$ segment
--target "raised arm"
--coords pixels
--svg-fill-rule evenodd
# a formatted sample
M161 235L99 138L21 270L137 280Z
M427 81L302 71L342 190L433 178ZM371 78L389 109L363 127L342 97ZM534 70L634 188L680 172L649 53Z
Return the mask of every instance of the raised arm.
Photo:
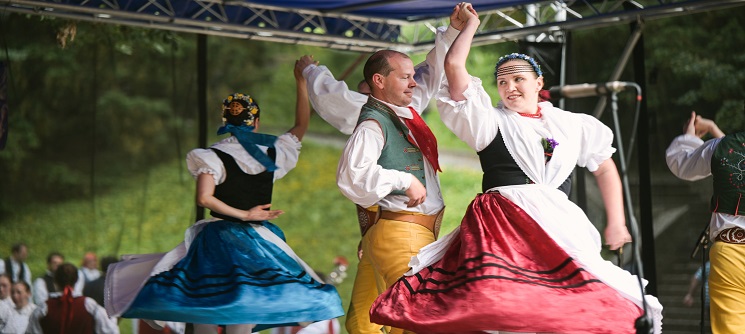
M298 59L296 66L301 67L302 74L308 83L306 85L309 96L310 102L317 114L328 123L341 132L348 135L352 133L356 125L362 105L367 101L367 95L351 90L344 81L335 79L331 72L325 66L321 66L311 55L305 55Z
M725 136L723 132L713 120L707 119L697 115L695 112L691 112L691 117L688 122L685 130L686 134L694 135L701 138L707 134L711 134L712 137L717 138L721 138Z
M677 177L685 180L694 181L708 177L711 173L711 167L710 160L719 141L725 135L713 121L698 116L693 111L683 130L683 134L675 138L668 147L666 151L666 162L671 172ZM705 142L700 138L708 133L711 133L715 138Z
M308 128L310 115L310 107L308 99L308 90L306 80L303 74L303 69L306 67L298 60L297 60L294 67L294 73L296 84L296 107L295 124L293 128L288 131L295 135L301 141Z
M452 100L457 101L465 100L464 92L468 86L470 80L470 76L467 71L466 62L474 35L480 23L478 15L470 3L459 3L454 10L463 23L463 28L453 43L444 60L444 70L448 82L450 95Z
M437 29L434 47L427 54L425 60L415 66L415 74L414 78L417 84L413 91L411 107L421 113L426 109L430 101L440 89L444 76L444 72L443 65L445 56L464 24L458 17L456 10L454 9L450 17L450 24L446 27L440 27Z

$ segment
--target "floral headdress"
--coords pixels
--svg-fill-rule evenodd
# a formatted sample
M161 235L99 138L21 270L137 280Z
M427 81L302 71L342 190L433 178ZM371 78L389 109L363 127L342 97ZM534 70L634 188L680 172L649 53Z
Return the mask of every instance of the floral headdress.
M223 100L222 107L222 119L224 124L231 123L234 125L240 125L237 123L242 123L249 126L254 126L255 119L259 118L260 110L258 104L249 95L241 93L233 93Z
M499 58L495 66L495 73L494 71L495 78L500 75L526 71L534 71L538 76L542 76L542 71L540 67L535 60L531 57L527 55L519 53L513 53L506 55ZM517 65L510 69L506 69L511 73L503 73L499 70L500 66L508 61L518 59L523 60L529 63L530 67Z

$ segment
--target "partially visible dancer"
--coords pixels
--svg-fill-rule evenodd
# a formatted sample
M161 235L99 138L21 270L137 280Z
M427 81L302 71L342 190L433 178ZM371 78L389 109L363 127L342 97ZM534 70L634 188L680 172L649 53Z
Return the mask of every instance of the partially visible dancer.
M376 300L371 311L372 321L421 333L442 333L492 331L555 333L637 333L635 321L648 310L647 326L656 333L661 333L662 307L654 296L643 296L638 278L602 258L600 234L581 209L568 199L566 185L575 166L585 167L594 173L605 205L607 218L604 241L613 251L632 241L625 224L621 183L616 167L611 157L615 150L612 146L613 135L609 128L590 115L573 113L556 108L549 102L538 102L543 80L541 68L530 56L514 53L498 59L495 76L501 101L494 107L480 80L467 73L466 61L474 34L481 21L470 3L461 3L459 13L466 24L446 56L445 67L447 83L438 96L438 109L444 124L479 154L483 170L482 192L469 206L459 228L421 250L411 262L412 270Z
M73 287L78 279L78 269L70 263L62 263L54 273L55 282L62 292L51 293L49 299L43 304L38 306L31 314L26 333L31 334L66 334L70 333L83 334L118 334L119 330L116 320L108 316L105 309L99 305L92 299L73 292Z
M168 253L131 256L110 266L107 275L105 305L110 314L122 317L193 323L195 334L216 333L219 325L227 325L226 334L245 333L279 326L294 325L335 318L343 315L341 301L335 288L323 282L290 248L281 229L269 221L284 212L270 209L274 182L283 177L297 165L302 141L308 127L310 112L305 81L296 61L294 72L297 84L295 125L280 137L257 133L263 114L253 97L240 93L229 95L222 103L223 126L217 134L232 134L206 149L194 149L187 156L188 169L197 181L197 204L210 210L212 218L199 221L187 230L185 241Z
M743 162L745 158L745 131L725 135L714 121L698 116L693 111L683 133L672 141L666 152L666 158L668 166L674 175L685 180L694 181L713 176L713 190L710 206L712 213L709 226L709 238L712 243L709 253L710 272L708 277L710 322L713 333L745 333L745 216L745 205L741 210L740 199L745 193L745 178ZM704 141L700 138L708 134L715 138Z
M20 334L25 333L28 325L30 316L37 306L30 302L31 293L30 288L25 281L20 281L13 284L12 293L12 298L15 306L4 328L0 328L0 333L7 334Z

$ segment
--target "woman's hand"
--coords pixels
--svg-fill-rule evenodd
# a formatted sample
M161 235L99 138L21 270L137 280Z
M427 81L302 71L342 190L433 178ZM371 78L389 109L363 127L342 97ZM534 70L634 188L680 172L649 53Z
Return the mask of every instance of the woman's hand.
M609 224L606 228L604 232L605 239L605 243L609 246L610 250L616 250L622 247L627 243L631 242L632 240L631 236L625 224Z
M238 217L244 221L260 221L271 220L276 218L280 215L284 213L282 210L268 210L271 206L271 204L265 204L256 206L248 210L243 211L245 215Z

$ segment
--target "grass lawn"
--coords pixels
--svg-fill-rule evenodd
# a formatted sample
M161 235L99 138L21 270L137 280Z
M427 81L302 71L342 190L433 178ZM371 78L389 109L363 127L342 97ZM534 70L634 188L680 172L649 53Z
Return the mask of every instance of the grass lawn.
M66 255L68 261L78 266L85 251L95 251L98 255L166 252L183 240L183 232L195 221L194 190L195 183L179 160L139 173L107 176L115 180L115 186L105 190L99 189L89 198L75 198L54 204L38 203L18 203L12 213L0 218L0 256L6 257L13 243L23 240L29 247L28 263L35 278L44 274L45 258L49 251L59 251ZM334 269L333 260L338 256L345 256L350 262L347 279L337 286L346 311L356 270L356 250L359 234L354 205L341 195L336 186L334 176L341 149L305 142L297 169L276 183L272 208L285 210L285 214L273 221L284 230L290 245L309 265L321 272L328 273ZM466 207L480 189L480 172L448 169L440 176L447 208L441 232L442 236L458 225ZM122 333L131 333L131 321L125 320L120 323ZM104 172L97 172L103 177Z

